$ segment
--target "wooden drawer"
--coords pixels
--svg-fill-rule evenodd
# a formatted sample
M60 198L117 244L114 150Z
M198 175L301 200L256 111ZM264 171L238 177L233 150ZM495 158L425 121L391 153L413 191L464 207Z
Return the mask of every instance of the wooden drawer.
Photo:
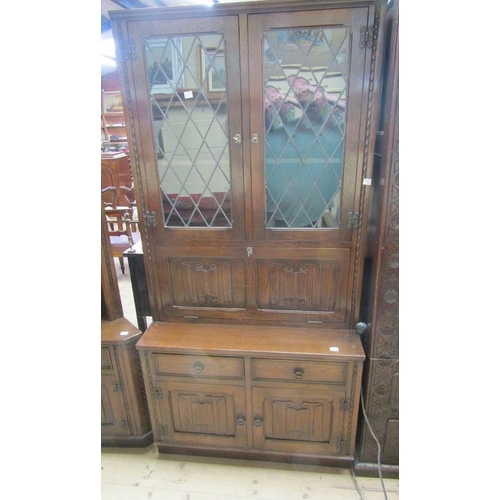
M244 376L244 366L243 359L230 357L193 355L171 354L153 354L153 360L156 374L162 376L182 376L206 378L231 379L243 380Z
M348 371L348 362L322 362L296 360L252 359L252 376L253 380L286 381L314 383L346 384Z

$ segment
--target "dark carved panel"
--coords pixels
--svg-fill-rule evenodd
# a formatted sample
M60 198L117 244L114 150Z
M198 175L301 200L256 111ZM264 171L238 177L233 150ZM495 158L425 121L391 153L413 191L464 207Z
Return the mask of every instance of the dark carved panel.
M384 443L382 451L382 457L383 463L391 465L395 465L399 464L399 420L392 419L387 421L386 431L385 436Z
M114 417L113 410L111 402L111 397L108 391L108 384L102 384L101 389L101 426L112 426L114 423Z
M275 439L287 439L314 442L329 442L331 436L330 431L330 419L331 415L330 404L325 401L292 400L288 399L284 400L274 399L265 400L264 408L265 412L264 417L264 433L266 438Z
M376 308L377 318L375 329L375 336L374 357L398 358L399 354L399 160L398 109L396 109L395 120L395 134L391 159L385 228L383 239L384 250L381 257L381 270L379 282L380 286L380 293Z
M342 260L322 261L300 260L259 260L257 264L258 282L257 299L258 307L262 309L314 311L331 311L338 312L345 309L345 290L347 266L342 266Z
M397 420L399 416L399 360L383 359L376 359L369 362L369 372L368 377L370 390L365 404L368 417L371 426L378 440L384 446L383 442L386 435L387 422L390 420ZM362 435L362 445L361 461L377 463L378 447L366 425L364 425ZM396 464L398 462L388 462L382 457L384 463Z
M246 299L242 280L244 276L244 269L241 261L233 259L191 258L173 258L169 261L172 280L172 295L175 306L240 308L245 306Z
M194 393L173 393L173 404L177 411L173 412L179 416L174 419L175 430L181 432L193 432L218 435L234 436L235 432L234 419L232 408L234 405L229 401L227 396L219 394L215 395Z

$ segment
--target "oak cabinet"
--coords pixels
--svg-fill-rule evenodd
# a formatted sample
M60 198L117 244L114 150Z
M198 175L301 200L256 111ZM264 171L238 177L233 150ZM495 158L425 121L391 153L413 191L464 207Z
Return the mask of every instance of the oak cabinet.
M281 327L239 326L212 324L156 323L152 324L138 343L143 369L147 375L146 388L155 438L160 451L225 453L229 456L280 458L289 457L300 460L337 464L353 458L355 431L364 354L359 340L350 330L320 331L312 337L305 329Z
M352 328L358 319L363 260L365 212L371 174L380 60L378 36L383 3L375 1L359 2L304 2L290 1L175 8L133 9L110 13L118 51L120 75L125 112L133 138L130 150L154 319L164 321L198 318L202 321L247 322L272 322L284 325L313 323L336 328Z
M127 124L145 266L153 321L136 347L140 350L155 438L160 450L197 450L253 456L318 458L325 461L352 460L364 353L354 327L359 318L368 207L378 100L384 1L276 1L263 2L233 3L210 6L122 10L109 13L118 52L120 81Z
M139 364L138 354L135 346L142 333L131 323L127 319L122 317L111 321L101 320L101 446L145 446L153 442L153 438L145 396L144 384Z

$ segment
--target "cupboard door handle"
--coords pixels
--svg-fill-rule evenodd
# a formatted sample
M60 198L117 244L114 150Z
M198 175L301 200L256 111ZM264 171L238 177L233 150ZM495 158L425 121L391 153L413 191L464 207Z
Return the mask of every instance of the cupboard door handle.
M254 425L259 427L262 426L263 422L263 417L259 415L258 415L254 417Z
M200 374L203 370L204 369L204 365L200 362L197 362L193 364L194 371L196 374Z
M241 135L239 134L235 134L232 139L233 139L233 141L237 144L241 144Z
M294 373L296 379L302 379L304 375L304 371L306 371L302 368L298 367L293 370L293 374Z
M246 420L245 416L241 414L238 414L237 419L237 423L239 426L243 426Z

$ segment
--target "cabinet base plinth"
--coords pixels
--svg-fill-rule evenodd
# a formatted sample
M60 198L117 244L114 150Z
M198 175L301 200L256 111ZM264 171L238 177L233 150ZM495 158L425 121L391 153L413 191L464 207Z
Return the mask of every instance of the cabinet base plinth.
M101 436L101 447L134 447L132 448L146 447L154 442L152 430L143 435L133 436Z
M372 477L379 477L379 471L378 464L374 463L366 463L358 462L354 464L354 470L355 474L359 476ZM381 464L381 470L383 478L395 479L399 478L399 465L387 465Z
M353 465L353 456L345 456L341 457L335 456L329 456L290 454L257 450L245 450L230 448L225 449L211 448L205 448L157 444L159 454L172 454L198 456L206 456L218 458L223 458L264 461L288 463L294 463L307 465L330 466L349 468Z

